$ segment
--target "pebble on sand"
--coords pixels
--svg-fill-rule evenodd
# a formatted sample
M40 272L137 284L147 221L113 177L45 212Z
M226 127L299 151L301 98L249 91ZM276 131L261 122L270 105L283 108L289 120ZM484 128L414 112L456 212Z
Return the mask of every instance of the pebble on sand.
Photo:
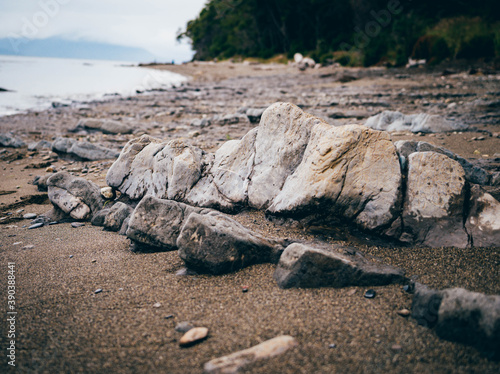
M36 229L44 226L44 224L42 223L38 223L34 224L28 227L28 229Z
M371 299L375 298L376 294L376 291L372 289L370 289L366 291L364 297L370 299Z
M103 292L103 290L99 288L100 289L96 289L94 292L95 294L99 294L99 293Z
M74 228L78 228L84 226L85 226L85 224L80 222L74 222L70 224L72 225L71 226Z
M194 326L190 323L185 321L177 324L176 328L175 326L175 331L185 333L194 328Z
M412 313L407 309L402 309L398 311L397 310L397 314L403 317L407 317Z
M188 347L202 341L203 340L207 338L208 334L208 328L202 327L198 327L196 328L190 329L189 331L185 333L183 337L180 339L179 344L182 347Z
M26 213L28 214L24 214L23 217L23 218L28 220L30 219L34 219L38 216L36 214L32 213Z
M23 250L27 250L34 249L34 245L27 245L22 248Z

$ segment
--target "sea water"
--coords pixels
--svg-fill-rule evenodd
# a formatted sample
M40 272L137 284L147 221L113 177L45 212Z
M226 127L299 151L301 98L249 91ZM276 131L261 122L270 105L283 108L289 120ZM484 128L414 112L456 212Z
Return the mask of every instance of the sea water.
M168 71L139 67L131 63L114 61L68 59L31 57L9 56L0 55L0 87L8 91L0 90L0 116L18 113L28 110L43 110L54 105L65 105L71 103L105 99L109 95L131 96L139 92L170 87L186 81L185 77Z

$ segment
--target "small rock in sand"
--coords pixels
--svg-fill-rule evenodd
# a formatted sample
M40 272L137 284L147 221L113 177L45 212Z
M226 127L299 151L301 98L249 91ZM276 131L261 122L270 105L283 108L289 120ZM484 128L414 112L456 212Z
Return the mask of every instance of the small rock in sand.
M175 328L175 331L185 333L194 328L194 327L191 323L187 322L179 322Z
M371 289L370 289L366 291L364 297L370 299L376 298L375 297L376 295L376 291Z
M195 344L207 338L208 334L208 328L202 327L198 327L196 328L191 329L180 339L179 343L181 347L187 347Z
M78 228L84 226L85 226L85 224L80 222L74 222L70 224L72 225L71 226L74 228Z
M36 229L44 226L44 223L36 223L28 227L28 229Z
M23 217L25 219L34 219L38 216L36 214L32 213L26 213L28 214L24 214Z

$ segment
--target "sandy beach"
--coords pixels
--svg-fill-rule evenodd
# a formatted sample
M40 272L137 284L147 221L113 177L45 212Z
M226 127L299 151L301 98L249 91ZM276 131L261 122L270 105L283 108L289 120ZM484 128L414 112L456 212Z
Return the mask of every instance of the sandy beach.
M472 347L439 339L434 332L397 313L403 308L410 309L412 297L398 285L374 288L378 295L373 299L364 298L366 288L280 289L273 279L274 265L260 264L223 276L178 275L185 265L176 252L130 253L128 238L89 224L74 229L69 222L28 230L31 221L21 218L26 213L42 214L52 208L45 192L39 192L31 183L36 175L45 175L48 166L86 178L104 188L105 176L113 161L79 161L65 158L46 149L29 151L25 148L0 150L0 217L0 259L2 278L0 293L4 318L7 306L7 265L15 263L16 289L16 368L9 367L4 353L0 363L3 373L202 373L204 362L250 347L280 335L292 335L299 344L281 356L250 365L240 372L254 373L499 373L500 363L488 359ZM221 62L154 66L191 77L187 84L167 90L143 93L129 98L118 97L44 111L0 117L0 133L11 131L27 143L63 136L103 145L119 152L128 141L144 133L163 139L182 139L211 153L227 140L240 138L259 123L243 122L197 126L195 120L242 113L244 108L265 108L277 101L291 102L335 125L362 122L383 110L397 110L407 114L423 112L442 115L469 124L469 131L429 134L402 132L391 133L392 140L415 139L444 147L489 171L500 171L500 72L470 71L470 66L454 66L446 70L372 68L368 69L328 67L301 72L293 66ZM290 227L268 221L262 212L245 211L233 217L243 225L266 236L304 241L318 240L355 245L360 251L405 270L408 277L436 289L458 287L493 295L500 294L500 248L439 248L405 247L392 243L374 242L340 232L323 232L300 226ZM82 118L103 118L129 123L135 128L133 135L70 132ZM191 348L179 348L180 333L174 327L182 321L209 328L209 338ZM0 324L0 346L8 346L7 323ZM499 200L500 187L489 186L487 190Z

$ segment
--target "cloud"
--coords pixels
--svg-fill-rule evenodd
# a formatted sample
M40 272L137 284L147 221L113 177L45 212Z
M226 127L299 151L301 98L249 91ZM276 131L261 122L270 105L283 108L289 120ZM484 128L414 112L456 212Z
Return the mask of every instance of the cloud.
M93 41L145 48L159 58L183 61L190 59L193 54L188 43L179 44L175 39L177 31L185 28L187 22L198 15L207 0L184 0L180 1L164 0L145 0L141 1L123 0L34 0L12 1L0 0L0 38L14 35L27 36L25 31L30 23L37 31L31 33L28 37L40 39L57 36L75 40Z

